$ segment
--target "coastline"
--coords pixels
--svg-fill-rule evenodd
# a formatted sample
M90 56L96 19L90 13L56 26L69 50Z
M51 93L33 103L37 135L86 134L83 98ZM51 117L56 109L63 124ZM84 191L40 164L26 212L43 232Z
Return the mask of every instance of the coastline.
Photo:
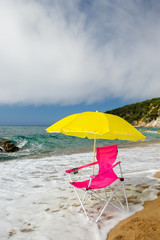
M160 236L160 192L159 192L156 199L151 201L148 201L144 202L144 209L136 213L132 216L122 221L112 229L109 233L107 237L107 240L129 240L127 239L134 240L140 240L138 239L145 240L158 240ZM157 172L153 177L160 178L160 172ZM158 187L158 190L160 190L160 187Z

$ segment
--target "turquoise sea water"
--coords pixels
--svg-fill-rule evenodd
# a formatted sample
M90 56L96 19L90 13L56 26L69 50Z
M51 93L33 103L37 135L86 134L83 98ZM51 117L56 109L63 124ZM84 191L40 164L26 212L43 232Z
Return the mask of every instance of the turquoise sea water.
M13 160L19 158L27 158L34 157L40 158L45 156L58 155L93 151L93 140L79 138L56 133L47 133L45 129L49 126L0 126L0 139L4 138L12 140L20 149L18 152L12 153L4 153L0 152L0 161ZM146 142L154 140L160 140L160 133L157 133L157 129L154 128L149 131L145 131L141 132L146 136ZM119 145L126 144L134 144L127 141L123 141L113 140L115 141L107 140L97 140L97 146L101 146L108 145L115 143Z

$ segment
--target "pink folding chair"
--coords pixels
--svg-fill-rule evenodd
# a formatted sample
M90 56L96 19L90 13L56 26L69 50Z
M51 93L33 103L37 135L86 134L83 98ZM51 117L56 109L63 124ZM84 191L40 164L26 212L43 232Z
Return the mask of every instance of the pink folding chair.
M114 163L116 162L118 150L117 149L117 145L110 145L112 146L101 147L97 147L97 156L96 154L97 161L90 164L67 170L66 171L69 175L70 183L74 188L76 194L79 200L81 207L83 210L88 219L89 219L88 215L84 206L84 205L87 200L89 195L90 195L98 199L105 201L105 204L97 218L96 221L97 223L107 206L110 204L115 207L123 211L125 210L129 210L127 197L126 194L123 175L122 176L121 162ZM74 174L78 173L78 170L91 166L96 164L100 165L99 166L99 169L98 174L90 176L90 179L83 181L79 181L73 182L71 178L70 173L74 173ZM117 196L116 193L120 185L122 183L125 200L126 207L125 207ZM81 199L78 193L77 189L82 189L80 190L86 191L82 200ZM113 170L118 164L120 172L120 177L118 177L116 173ZM104 188L105 195L103 196L96 192L97 189L101 189ZM113 190L110 186L110 185L117 181L117 183ZM112 202L113 197L114 198L118 199L117 200L118 205ZM111 195L107 197L108 189L111 191Z

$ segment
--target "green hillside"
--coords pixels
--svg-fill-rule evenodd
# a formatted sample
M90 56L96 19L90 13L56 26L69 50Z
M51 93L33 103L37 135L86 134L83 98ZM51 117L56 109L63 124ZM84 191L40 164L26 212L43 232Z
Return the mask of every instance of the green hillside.
M137 125L141 123L141 122L146 123L147 123L153 120L153 119L157 119L158 116L160 116L160 98L153 98L153 99L140 102L115 109L114 110L106 111L106 113L114 114L123 118L130 123L134 125Z

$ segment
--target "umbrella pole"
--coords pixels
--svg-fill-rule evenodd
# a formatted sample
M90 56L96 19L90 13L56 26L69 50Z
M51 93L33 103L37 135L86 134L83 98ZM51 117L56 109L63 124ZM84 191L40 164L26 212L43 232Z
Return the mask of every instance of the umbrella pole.
M94 143L94 151L93 162L95 162L95 158L96 146L96 136L95 134ZM92 172L94 176L94 164L93 167Z

